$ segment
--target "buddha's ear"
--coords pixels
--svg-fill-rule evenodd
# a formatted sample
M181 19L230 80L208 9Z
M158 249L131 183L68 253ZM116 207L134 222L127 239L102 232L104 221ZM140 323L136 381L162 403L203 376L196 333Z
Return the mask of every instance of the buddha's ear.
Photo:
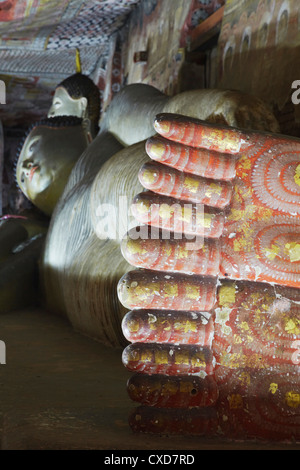
M79 98L79 100L81 113L81 117L84 117L86 115L87 109L88 101L86 97L83 97Z

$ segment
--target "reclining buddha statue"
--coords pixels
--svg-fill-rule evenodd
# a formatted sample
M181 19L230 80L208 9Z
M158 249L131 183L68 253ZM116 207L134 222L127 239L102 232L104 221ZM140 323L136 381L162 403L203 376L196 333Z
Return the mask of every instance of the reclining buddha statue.
M299 140L279 135L278 124L266 105L256 98L239 92L216 90L196 90L169 97L150 86L136 84L125 87L114 99L100 120L100 130L76 159L65 186L50 210L47 198L38 207L52 216L40 264L41 286L47 308L66 316L76 330L115 347L124 347L123 362L134 374L128 385L129 396L142 404L130 418L134 431L188 433L237 437L243 429L246 437L283 438L299 438L298 408L299 404L298 356L299 346L299 221ZM48 175L55 150L55 128L50 139L40 138L39 152L44 156L39 177L42 188L43 174ZM65 133L65 143L60 142L66 153L58 159L69 160L67 143L81 133L74 126ZM26 190L33 203L41 197L31 189L38 175L35 171L27 183ZM60 173L60 164L51 168L53 186ZM62 106L52 107L54 118L66 114ZM37 126L35 136L44 137L44 126ZM25 150L23 146L17 165L21 165ZM65 104L75 99L64 93ZM29 132L27 143L34 137Z
M278 130L278 124L266 106L259 100L240 93L205 90L186 92L173 97L168 97L151 86L140 84L134 84L126 87L113 99L107 111L100 119L100 131L76 162L52 216L41 265L42 285L48 307L67 316L76 330L115 346L122 345L124 340L121 328L121 323L125 310L117 299L116 289L119 278L129 269L129 265L120 254L120 240L127 231L127 223L130 218L129 207L132 198L143 188L137 177L138 168L148 159L145 149L145 140L154 134L153 121L158 112L185 113L193 117L220 122L226 121L229 125L235 125L238 119L245 128L250 126L274 131ZM43 149L49 156L49 166L54 149L55 136ZM56 113L55 118L64 113L62 106ZM108 223L104 221L107 210L110 217ZM114 207L114 214L110 213L110 207ZM70 136L66 134L66 141L70 141ZM68 106L67 99L64 106ZM74 128L74 135L78 132Z

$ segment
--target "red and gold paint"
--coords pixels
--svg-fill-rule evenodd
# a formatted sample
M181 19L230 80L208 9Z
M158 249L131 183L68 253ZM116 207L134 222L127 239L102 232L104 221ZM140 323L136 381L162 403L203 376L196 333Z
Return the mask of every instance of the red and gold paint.
M136 432L173 433L222 436L241 439L300 440L300 221L300 141L283 136L215 126L181 116L159 115L155 123L156 135L147 141L146 150L152 160L141 169L139 177L146 190L135 198L132 211L138 221L147 225L148 237L135 239L128 234L122 245L123 256L137 269L126 274L119 283L119 299L130 311L122 322L123 333L131 344L124 350L123 363L134 374L128 383L129 396L142 405L130 416L131 427ZM171 237L163 237L161 231L154 240L150 235L153 227L172 232ZM186 223L182 231L183 209L187 204L190 211L185 214ZM188 237L189 233L197 236L194 245ZM196 218L200 208L202 219Z

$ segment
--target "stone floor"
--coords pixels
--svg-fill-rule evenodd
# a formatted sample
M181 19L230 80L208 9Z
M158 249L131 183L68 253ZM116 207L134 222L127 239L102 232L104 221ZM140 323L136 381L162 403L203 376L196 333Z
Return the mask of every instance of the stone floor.
M0 318L0 338L6 344L6 364L0 365L0 441L2 450L53 449L151 450L155 449L159 450L270 449L290 449L294 447L281 445L276 446L251 443L238 443L222 442L191 437L175 437L144 435L133 435L127 423L127 416L134 405L126 395L126 382L129 376L121 362L121 350L113 350L78 334L62 319L54 317L39 309L4 314Z

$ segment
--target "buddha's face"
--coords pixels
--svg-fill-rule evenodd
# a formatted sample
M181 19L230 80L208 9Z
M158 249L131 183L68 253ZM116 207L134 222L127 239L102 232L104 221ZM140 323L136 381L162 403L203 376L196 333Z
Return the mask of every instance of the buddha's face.
M72 126L59 128L49 127L45 125L41 125L36 127L30 132L25 141L19 156L16 169L16 178L20 188L27 198L36 206L45 213L50 215L64 189L71 171L74 165L86 147L87 141L81 126Z
M69 94L64 87L58 87L55 92L53 97L52 104L50 108L48 113L48 117L60 116L64 115L69 116L76 116L80 118L85 118L87 111L87 98L83 97L76 99L72 98Z

